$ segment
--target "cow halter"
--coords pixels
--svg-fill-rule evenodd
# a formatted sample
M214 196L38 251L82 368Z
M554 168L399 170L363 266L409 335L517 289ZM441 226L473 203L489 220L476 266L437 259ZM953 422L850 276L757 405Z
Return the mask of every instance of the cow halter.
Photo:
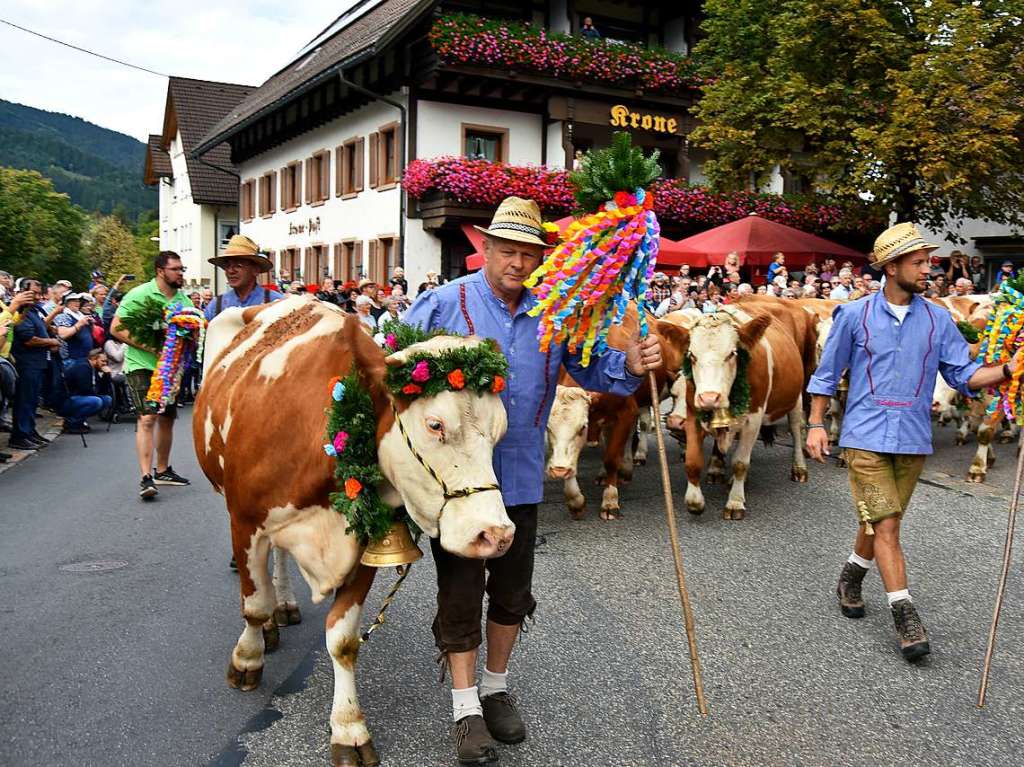
M494 483L480 486L451 490L436 470L432 468L416 449L405 429L393 400L391 405L395 420L408 448L412 454L421 465L440 486L442 490L444 501L439 512L439 520L449 501L453 499L467 497L477 493L492 491L500 491L499 485Z

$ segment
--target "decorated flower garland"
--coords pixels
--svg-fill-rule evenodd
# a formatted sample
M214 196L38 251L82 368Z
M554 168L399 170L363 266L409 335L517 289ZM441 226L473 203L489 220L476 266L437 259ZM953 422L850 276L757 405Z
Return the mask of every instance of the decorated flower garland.
M734 418L741 417L749 412L751 400L751 392L748 374L748 369L750 361L750 352L741 347L737 347L736 368L736 374L729 393L730 415ZM687 379L693 380L692 365L688 354L684 356L680 373ZM700 414L702 421L709 422L712 416L711 411L702 410Z
M348 520L347 531L357 536L363 545L381 540L395 521L395 510L383 502L377 488L385 479L380 470L377 452L377 418L370 395L360 381L354 369L347 377L335 377L329 382L330 402L323 452L335 459L335 478L338 490L330 495L332 506ZM433 354L424 352L411 355L405 364L388 368L385 383L392 395L406 399L435 395L443 391L461 391L467 389L481 393L499 393L504 389L508 363L493 340L488 339L473 347L448 350ZM427 332L392 320L384 325L385 343L392 352L446 333L442 331ZM411 519L405 519L415 533L416 529Z
M961 320L956 323L958 329L965 340L969 344L975 344L980 340L981 336L979 329L966 320Z
M206 321L202 312L198 309L178 303L168 304L164 312L163 319L166 329L162 346L146 397L147 401L157 403L162 409L176 400L184 371L196 360L201 361L205 339Z
M1009 362L1024 345L1024 286L1020 279L1003 281L994 299L993 310L982 336L982 345L979 351L979 358L987 365L1001 365ZM987 415L992 418L998 412L1018 425L1024 425L1024 397L1021 390L1021 379L1024 370L1017 369L1010 380L989 389L993 398L987 409Z

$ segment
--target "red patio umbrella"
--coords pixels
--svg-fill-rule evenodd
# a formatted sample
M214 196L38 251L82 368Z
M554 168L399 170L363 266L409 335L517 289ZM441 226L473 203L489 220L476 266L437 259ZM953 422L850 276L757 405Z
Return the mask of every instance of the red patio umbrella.
M735 251L739 256L741 265L752 267L769 265L775 252L783 252L789 266L803 266L819 257L831 257L863 264L867 259L864 254L820 237L789 226L765 219L756 214L751 214L743 218L692 236L680 241L679 245L706 255L709 264L722 265L727 254Z

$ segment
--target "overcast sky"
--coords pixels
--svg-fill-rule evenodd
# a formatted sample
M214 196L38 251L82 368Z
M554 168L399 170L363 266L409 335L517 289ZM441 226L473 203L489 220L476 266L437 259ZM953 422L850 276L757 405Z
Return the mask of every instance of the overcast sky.
M339 15L354 0L307 0L301 3L259 0L240 2L228 0L135 0L5 0L0 6L0 18L91 50L166 74L257 85L288 62L298 50ZM126 68L49 42L0 23L0 98L47 110L67 113L145 140L148 133L161 131L167 79Z

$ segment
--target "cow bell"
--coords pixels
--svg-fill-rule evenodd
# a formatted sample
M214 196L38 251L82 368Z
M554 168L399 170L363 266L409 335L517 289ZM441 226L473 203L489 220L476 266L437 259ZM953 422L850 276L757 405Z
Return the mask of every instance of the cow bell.
M726 428L730 428L734 422L727 408L718 408L713 411L711 420L709 425L712 430Z
M392 524L387 534L379 542L370 542L361 557L361 564L372 567L389 567L410 564L422 558L422 552L414 543L407 525L404 521L399 521Z

